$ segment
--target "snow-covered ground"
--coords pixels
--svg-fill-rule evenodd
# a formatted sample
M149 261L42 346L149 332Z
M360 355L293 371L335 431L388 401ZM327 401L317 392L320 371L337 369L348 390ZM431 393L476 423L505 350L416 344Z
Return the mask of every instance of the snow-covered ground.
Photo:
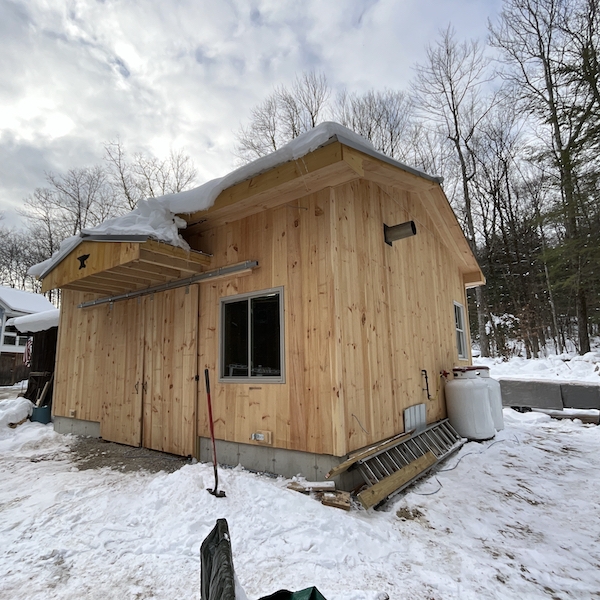
M287 481L253 474L240 469L220 470L220 485L228 496L219 500L205 490L214 484L211 465L191 464L171 474L78 469L69 452L70 437L54 433L52 426L28 422L12 430L6 424L29 410L22 400L3 400L0 409L0 599L194 599L199 597L199 546L219 517L227 518L230 528L236 573L249 598L254 599L283 588L298 590L315 584L329 600L436 599L584 599L596 597L600 588L600 489L597 464L600 453L600 428L575 421L555 421L539 413L520 414L505 409L506 428L492 442L470 443L441 466L441 470L390 502L384 511L354 509L349 513L322 505L314 499L286 489Z
M514 357L507 361L497 358L474 358L474 364L488 366L492 377L497 379L501 378L552 380L595 383L600 385L600 347L582 356L573 353L558 355L549 354L546 358L532 359L527 359L519 357Z

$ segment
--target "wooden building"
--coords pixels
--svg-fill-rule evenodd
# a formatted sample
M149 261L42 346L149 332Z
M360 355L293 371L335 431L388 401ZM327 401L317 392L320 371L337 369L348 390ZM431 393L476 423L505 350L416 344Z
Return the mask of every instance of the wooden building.
M11 385L28 377L29 369L24 363L23 359L28 338L28 335L22 335L9 320L18 317L50 310L54 308L50 301L42 295L8 287L0 286L0 385Z
M405 430L403 410L425 402L427 423L446 416L441 372L471 362L465 289L485 281L437 178L427 176L378 153L346 129L328 124L310 133L313 144L304 152L280 151L223 179L214 203L206 209L179 214L188 224L181 232L191 251L140 236L87 236L43 272L43 289L63 289L54 400L54 418L96 423L103 439L185 455L202 455L200 440L210 437L203 374L206 367L211 375L215 434L225 452L255 467L258 448L270 449L265 459L275 473L293 469L277 450L336 459ZM385 226L409 223L400 229L409 236L387 244Z

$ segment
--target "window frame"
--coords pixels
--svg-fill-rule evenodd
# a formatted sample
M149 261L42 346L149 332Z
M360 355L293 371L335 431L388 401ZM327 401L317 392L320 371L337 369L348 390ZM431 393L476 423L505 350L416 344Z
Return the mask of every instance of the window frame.
M274 288L219 298L219 320L220 328L218 337L219 343L219 383L273 383L282 384L286 383L285 362L284 299L284 290L282 286ZM252 325L250 303L252 299L268 296L275 294L279 294L279 318L280 322L279 333L280 363L280 376L269 376L253 375L239 376L225 377L225 342L224 338L225 332L225 305L245 300L249 303L248 310L248 357L250 364L252 359Z
M456 301L453 302L454 310L455 338L456 347L459 360L469 360L469 356L467 347L466 324L466 317L464 305ZM462 355L458 340L460 336L464 348L464 352ZM460 317L462 328L459 328L459 324L457 321L457 313Z

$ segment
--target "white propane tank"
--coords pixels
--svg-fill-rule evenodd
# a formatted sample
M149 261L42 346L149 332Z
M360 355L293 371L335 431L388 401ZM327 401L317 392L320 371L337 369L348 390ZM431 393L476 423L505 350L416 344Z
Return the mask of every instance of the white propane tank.
M489 367L485 366L477 366L479 377L485 382L488 387L490 406L494 426L497 431L500 431L504 429L501 389L500 383L496 380L490 377L489 371Z
M454 379L446 383L445 392L448 416L451 424L460 436L472 440L486 440L494 437L495 431L490 405L488 387L485 381L477 376L477 371L471 367L457 367L453 369Z

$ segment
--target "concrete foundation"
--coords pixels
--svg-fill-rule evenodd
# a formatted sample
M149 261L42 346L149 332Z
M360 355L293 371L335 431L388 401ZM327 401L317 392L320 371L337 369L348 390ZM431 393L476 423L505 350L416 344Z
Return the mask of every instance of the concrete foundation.
M283 476L290 478L297 475L301 475L310 481L323 481L327 472L342 462L344 458L283 449L217 440L216 445L219 464L233 467L240 465L249 470ZM72 434L100 438L100 423L64 417L55 416L53 420L55 431L62 434ZM362 479L356 471L350 471L342 474L334 479L337 489L348 490L354 489L358 484L362 483ZM211 439L198 437L198 459L202 462L212 462L213 457Z
M503 406L510 407L517 407L534 408L550 410L560 410L564 408L585 409L600 409L600 385L555 381L533 381L500 379Z
M71 434L100 438L100 423L59 416L55 416L53 419L54 429L57 432L63 434Z
M344 458L283 449L217 440L216 445L218 462L223 465L234 466L240 465L250 470L289 477L300 475L311 481L323 481L328 471L343 462ZM363 481L356 471L351 471L334 478L337 489L351 490ZM199 460L203 462L212 462L213 457L211 439L199 437Z

